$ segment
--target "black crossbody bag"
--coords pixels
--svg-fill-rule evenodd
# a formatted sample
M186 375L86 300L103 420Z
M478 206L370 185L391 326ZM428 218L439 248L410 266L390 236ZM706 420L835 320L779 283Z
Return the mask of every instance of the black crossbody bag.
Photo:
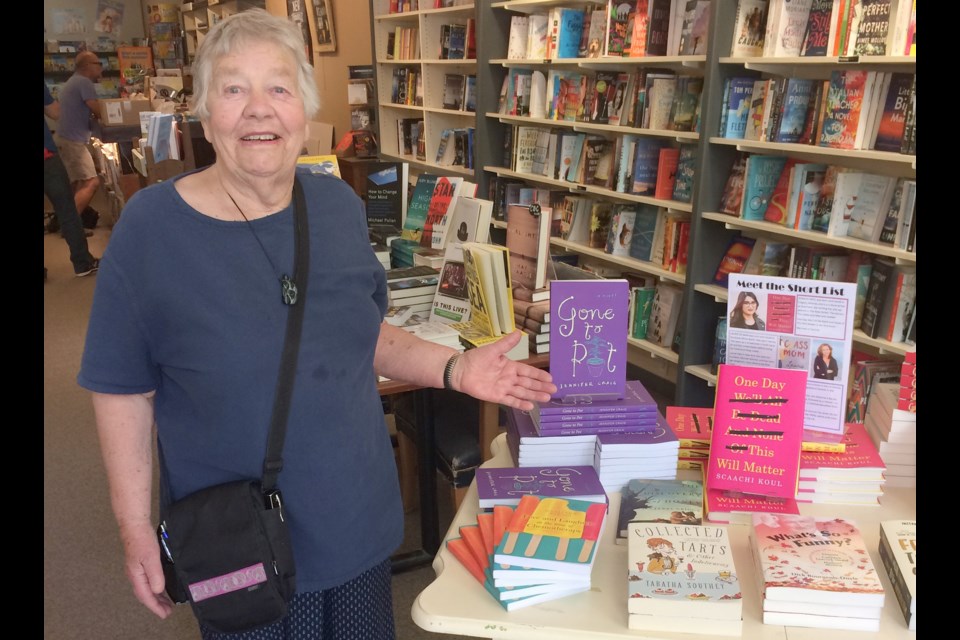
M199 622L216 631L227 633L246 631L276 622L287 614L289 601L295 592L295 568L284 504L276 482L282 467L282 452L297 361L308 277L309 237L304 194L297 179L294 185L295 270L292 282L284 276L284 300L290 306L274 406L261 478L230 482L202 489L162 508L158 535L167 593L177 604L189 601ZM287 297L292 288L292 303Z

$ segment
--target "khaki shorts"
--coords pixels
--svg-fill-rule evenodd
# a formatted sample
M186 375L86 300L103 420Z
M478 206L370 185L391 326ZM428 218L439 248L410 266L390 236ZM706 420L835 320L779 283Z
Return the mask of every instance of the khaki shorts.
M86 144L67 140L55 135L55 141L71 182L85 181L98 176L92 156Z

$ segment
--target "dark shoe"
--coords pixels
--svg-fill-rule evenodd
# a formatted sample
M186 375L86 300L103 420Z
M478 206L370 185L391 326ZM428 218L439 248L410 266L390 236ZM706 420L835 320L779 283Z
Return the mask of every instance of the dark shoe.
M93 236L94 235L93 231L86 229L84 229L84 236L88 238ZM65 237L62 231L60 233L61 237Z
M100 260L98 258L94 258L89 267L85 270L75 272L75 277L84 277L97 272L99 267Z

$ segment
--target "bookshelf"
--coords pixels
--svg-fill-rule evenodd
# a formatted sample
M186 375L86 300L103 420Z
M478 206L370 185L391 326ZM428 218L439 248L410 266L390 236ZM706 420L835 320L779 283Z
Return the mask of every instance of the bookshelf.
M698 182L699 191L694 210L691 253L698 257L688 268L682 323L683 334L686 338L681 357L681 370L677 383L677 398L685 404L708 405L712 402L716 377L710 371L715 320L726 312L727 290L712 284L712 276L729 239L737 233L752 237L767 237L792 244L853 250L893 258L897 264L916 265L916 253L846 237L832 237L820 232L794 230L774 223L749 221L719 212L717 208L734 155L739 151L758 154L780 155L879 174L916 179L916 156L872 150L842 150L809 145L727 139L718 135L725 78L738 75L754 75L759 78L798 77L825 80L835 68L916 73L916 58L900 56L862 56L858 58L818 57L729 57L737 0L714 0L705 76ZM854 348L888 359L901 359L910 346L869 337L858 329L854 330Z
M210 27L216 24L225 17L252 8L265 8L265 0L196 0L192 2L185 2L180 6L184 33L186 61L189 65L195 56L197 48L204 38Z
M716 377L710 373L716 319L726 312L726 289L712 285L712 276L731 237L738 233L753 237L762 236L801 245L852 250L893 258L898 264L916 265L916 253L855 239L794 230L767 222L753 222L717 212L718 204L735 153L777 154L879 174L916 179L916 156L871 150L840 150L808 145L725 139L717 134L725 79L732 76L828 78L832 69L847 68L916 73L916 58L900 56L861 57L856 59L833 57L734 58L729 56L738 0L713 0L706 54L622 58L506 59L512 16L546 12L552 7L582 8L607 4L588 0L478 0L468 9L476 18L478 58L490 63L474 66L477 77L477 110L474 154L479 195L492 199L491 183L497 179L522 180L526 185L588 195L606 202L650 204L691 219L689 259L685 275L669 271L658 264L608 255L604 251L552 237L550 246L559 251L576 253L604 264L681 285L684 289L679 329L683 337L677 352L630 337L629 361L675 386L675 402L691 406L709 406L713 403ZM512 69L536 69L546 73L553 68L592 73L603 71L627 72L642 68L671 70L678 74L703 78L699 133L564 121L498 113L498 104L503 78ZM628 194L591 185L580 185L543 176L520 173L504 165L504 148L517 124L587 133L613 139L623 135L660 139L670 146L693 145L697 153L691 201L687 203ZM436 145L440 117L457 118L433 107L428 98L422 106L389 105L391 69L400 66L441 68L450 63L431 59L387 60L384 54L388 32L403 24L420 28L421 51L432 51L423 29L428 17L435 18L467 8L427 9L389 15L389 0L372 0L372 31L377 74L382 156L409 161L413 168L456 175L455 170L396 154L395 123L405 117L420 117L427 121L427 158ZM853 348L896 361L912 346L871 338L856 330ZM504 228L503 222L493 221L494 232ZM431 77L429 68L424 71L425 89Z
M379 154L383 159L408 162L412 169L438 174L460 176L474 180L477 152L476 111L444 108L445 84L448 76L477 76L478 67L476 58L446 59L442 57L441 33L446 25L462 25L465 29L469 21L475 21L475 4L471 2L442 3L456 5L434 8L434 0L421 0L411 5L416 8L401 12L390 12L398 4L389 0L371 0L373 57L375 70ZM466 165L448 164L449 160L437 159L445 132L474 128L474 152L464 154L469 159ZM423 121L422 152L418 157L415 139L410 153L406 153L398 134L398 123L405 121ZM421 91L417 91L415 82L411 80L409 88L403 87L402 73L408 78L419 76ZM479 34L479 25L475 25L475 33ZM478 87L476 96L482 95ZM391 47L394 42L403 43ZM409 101L404 97L409 92Z

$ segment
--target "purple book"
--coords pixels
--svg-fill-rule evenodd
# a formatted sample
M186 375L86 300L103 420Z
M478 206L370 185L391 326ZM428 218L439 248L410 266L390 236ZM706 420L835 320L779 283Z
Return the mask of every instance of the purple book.
M541 431L578 424L582 426L587 426L594 424L618 422L625 426L635 425L653 427L656 423L656 412L634 412L629 413L579 414L568 414L539 416L535 414L531 414L537 427Z
M518 444L528 444L532 442L539 444L566 444L582 442L589 440L595 442L595 433L559 434L552 436L541 436L537 429L532 417L529 413L518 409L510 408L508 412L507 428L508 438L513 434Z
M629 308L629 286L625 279L607 280L555 280L551 282L550 310L551 314L549 368L558 389L552 399L568 402L588 398L592 400L618 400L625 397L627 350L627 331Z
M490 509L497 505L517 505L523 495L537 495L543 497L556 497L573 498L593 502L607 502L607 495L593 466L570 466L568 467L532 467L478 468L475 475L480 509Z
M654 431L650 432L602 434L597 434L597 449L601 451L605 448L621 448L627 445L635 445L641 447L655 447L675 450L679 450L679 439L670 428L664 418L660 416Z
M604 414L624 414L631 413L656 414L658 410L656 402L639 380L625 381L624 390L624 397L617 400L603 400L595 401L588 397L570 396L564 401L554 399L546 403L536 403L532 413L535 419L544 422L560 420L562 416L577 416L579 420L597 419ZM556 374L553 381L556 382Z

